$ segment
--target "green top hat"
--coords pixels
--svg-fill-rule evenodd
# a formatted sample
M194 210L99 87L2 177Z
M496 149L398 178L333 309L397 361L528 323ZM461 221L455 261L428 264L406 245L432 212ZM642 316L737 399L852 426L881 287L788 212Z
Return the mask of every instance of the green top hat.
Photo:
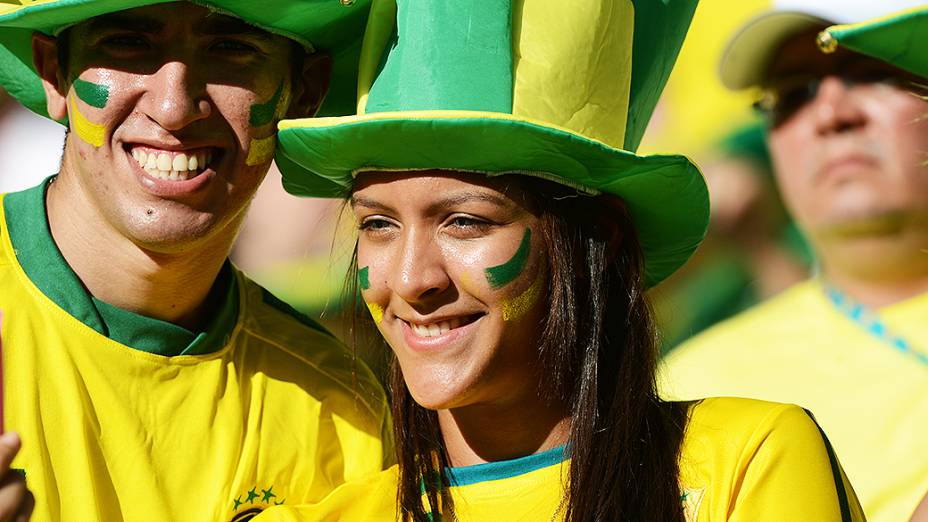
M364 26L370 6L370 0L194 0L196 4L236 17L272 33L291 38L306 47L325 51L334 56L331 89L321 113L332 115L353 113L355 101L352 95L357 78L357 68ZM66 28L93 17L143 6L169 2L174 0L20 0L0 3L0 83L13 96L32 111L47 117L45 94L32 62L31 39L35 30L53 36Z
M828 28L819 35L818 43L823 52L833 52L839 45L855 52L873 57L922 77L928 78L928 5L923 5L886 16L854 24L836 25Z
M287 190L299 196L346 197L355 176L370 170L450 169L495 175L522 174L553 180L588 194L611 193L624 199L637 227L645 255L647 284L657 284L686 261L704 236L708 218L708 197L704 180L695 165L682 156L639 156L634 153L675 60L696 7L696 0L675 1L645 0L374 0L362 49L358 91L358 116L283 121L279 124L277 161Z

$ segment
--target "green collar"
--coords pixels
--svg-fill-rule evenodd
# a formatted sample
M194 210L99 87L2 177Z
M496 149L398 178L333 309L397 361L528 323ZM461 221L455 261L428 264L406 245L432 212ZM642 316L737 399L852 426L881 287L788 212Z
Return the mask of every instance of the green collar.
M199 355L215 352L223 346L238 317L238 287L232 266L228 261L223 265L207 299L214 304L215 313L203 332L196 333L174 324L136 314L105 303L90 295L78 277L64 259L51 235L46 212L45 196L47 187L55 177L50 177L34 188L6 195L4 199L5 217L17 259L29 279L49 298L75 318L99 333L119 343L134 349L164 356Z

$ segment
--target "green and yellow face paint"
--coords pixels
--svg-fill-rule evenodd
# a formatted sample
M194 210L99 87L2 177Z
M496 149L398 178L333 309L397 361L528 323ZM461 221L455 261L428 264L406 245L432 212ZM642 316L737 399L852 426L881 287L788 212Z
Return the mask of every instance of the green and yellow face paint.
M78 104L74 98L78 99L88 106L98 109L104 109L109 99L109 89L106 85L97 84L77 78L72 82L73 94L69 99L71 122L75 134L83 141L95 147L101 147L105 141L106 126L101 124L95 124L82 113Z
M526 229L519 247L514 255L503 264L485 269L484 273L487 281L493 290L500 290L517 280L525 271L531 249L531 229ZM544 280L542 271L539 272L534 281L528 288L518 295L503 301L503 320L508 321L517 320L530 311L541 297Z
M358 274L358 281L359 287L362 291L370 289L369 272L369 267L366 266L359 269ZM376 324L380 324L383 319L383 309L378 304L365 302L368 308L370 313Z
M288 82L281 82L271 99L263 103L253 105L250 110L249 124L254 128L264 127L283 117L283 113L289 104L290 87ZM276 145L276 128L269 136L251 139L246 164L251 167L272 161Z

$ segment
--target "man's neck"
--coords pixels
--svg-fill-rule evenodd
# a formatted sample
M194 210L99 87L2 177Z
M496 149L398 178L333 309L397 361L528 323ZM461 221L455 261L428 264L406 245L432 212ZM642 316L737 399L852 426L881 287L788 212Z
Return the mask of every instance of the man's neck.
M860 277L834 270L825 269L822 274L827 282L846 294L855 301L871 309L877 309L903 301L928 292L928 274L924 274L922 277L875 279Z
M90 293L99 300L131 312L173 323L195 331L209 319L206 300L231 247L235 233L221 234L194 247L170 254L152 252L137 245L114 228L102 217L73 180L61 176L49 186L46 198L49 224L53 238L64 258Z

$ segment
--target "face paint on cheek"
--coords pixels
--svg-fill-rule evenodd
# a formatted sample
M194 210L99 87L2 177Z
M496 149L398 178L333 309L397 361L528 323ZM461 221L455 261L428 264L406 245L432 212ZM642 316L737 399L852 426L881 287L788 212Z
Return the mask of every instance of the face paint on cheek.
M531 229L526 229L520 245L517 251L511 259L501 265L485 269L486 278L493 289L499 289L515 280L521 274L525 267L529 255L531 243Z
M70 116L72 126L74 131L80 139L95 147L99 147L103 145L106 131L106 126L95 124L90 121L81 113L73 95L70 99Z
M290 91L289 82L282 82L279 86L270 100L261 104L254 104L250 110L249 124L253 127L261 127L272 123L277 119L282 118L284 110L289 104ZM253 166L269 162L273 157L276 146L276 131L272 135L262 138L252 138L249 145L249 151L246 161L246 165Z
M109 87L105 85L97 84L77 78L72 83L75 93L80 100L90 106L101 109L105 107L109 96Z
M370 288L369 275L369 267L366 266L358 270L358 280L361 290L367 290Z
M380 324L383 319L383 308L377 304L373 303L366 303L372 317L376 324Z
M544 283L543 270L539 272L531 286L519 295L513 298L505 300L502 304L504 321L514 321L526 315L535 305L541 296Z

